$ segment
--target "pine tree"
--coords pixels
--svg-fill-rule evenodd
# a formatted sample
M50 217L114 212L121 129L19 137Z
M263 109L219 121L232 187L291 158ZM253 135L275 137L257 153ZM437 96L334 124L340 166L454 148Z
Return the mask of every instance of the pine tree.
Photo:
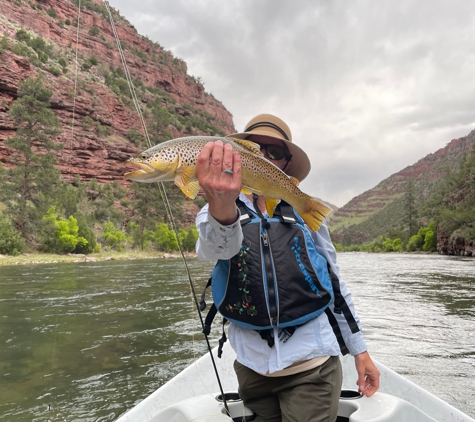
M418 213L417 214L416 200L415 185L413 180L409 180L405 185L404 204L404 218L410 237L417 233L418 229L417 219Z
M144 233L146 229L154 229L156 224L162 222L168 222L168 217L164 202L160 191L162 188L156 183L150 184L133 182L130 188L134 195L134 200L131 205L131 210L133 214L132 220L139 225L138 232L138 237L140 240L140 248L143 249ZM167 183L163 185L165 189L167 199L170 205L175 221L184 219L182 206L184 202L184 196L177 187Z
M52 188L59 181L60 171L54 167L57 158L51 151L62 148L62 145L53 143L52 139L60 133L60 125L59 120L50 108L51 91L44 87L42 76L36 78L28 79L20 83L18 91L18 98L11 107L8 113L13 117L17 130L14 136L5 141L5 145L10 148L9 163L13 167L5 171L5 176L0 181L0 200L4 202L7 208L5 211L10 217L22 237L26 239L29 232L34 226L36 222L40 221Z

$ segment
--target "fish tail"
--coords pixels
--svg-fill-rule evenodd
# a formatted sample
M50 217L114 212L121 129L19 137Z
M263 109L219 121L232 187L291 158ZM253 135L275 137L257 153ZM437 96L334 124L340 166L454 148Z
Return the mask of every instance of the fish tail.
M332 209L318 200L314 198L309 195L304 194L304 197L302 202L302 206L300 210L296 208L298 213L312 231L318 231L321 226L324 219L327 216L332 212Z

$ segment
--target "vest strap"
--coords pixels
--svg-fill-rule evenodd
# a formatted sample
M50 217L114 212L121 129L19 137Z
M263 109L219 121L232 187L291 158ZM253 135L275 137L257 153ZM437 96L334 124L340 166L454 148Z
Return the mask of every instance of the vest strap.
M297 223L297 220L293 211L293 209L289 204L282 200L281 200L276 209L274 213L274 216L278 218L283 223L293 224Z
M214 303L213 303L210 308L204 322L204 327L202 333L206 335L210 335L211 325L217 313L217 308Z
M206 292L207 288L211 286L212 280L212 278L210 277L201 295L200 301L199 303L200 311L204 311L205 310L207 305L205 300Z
M344 341L338 322L333 314L329 308L328 307L325 311L325 312L328 318L330 324L332 328L338 342L341 352L343 356L349 353L349 351Z
M337 314L343 314L353 334L359 332L360 330L356 321L348 305L344 299L341 293L340 285L338 277L332 269L329 263L328 265L328 271L331 279L332 285L334 292L334 308L333 312Z
M257 331L263 340L265 340L270 348L272 348L273 347L275 343L274 338L271 334L271 329L267 329L263 330L259 330Z
M226 334L225 331L225 327L224 327L227 321L227 319L225 318L223 318L222 327L222 335L218 342L219 343L217 356L219 357L217 358L221 358L224 344L227 340Z

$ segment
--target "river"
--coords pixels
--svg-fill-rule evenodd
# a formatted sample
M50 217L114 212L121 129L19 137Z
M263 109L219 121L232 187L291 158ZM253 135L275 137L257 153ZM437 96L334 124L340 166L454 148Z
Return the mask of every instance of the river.
M205 348L182 260L137 260L82 263L30 265L0 267L0 421L112 421L160 386L205 352ZM475 417L473 394L475 389L475 259L424 255L345 253L338 255L341 272L352 292L370 351L373 357L471 416ZM206 283L211 265L189 258L188 264L198 295ZM217 323L211 339L214 345L219 335Z

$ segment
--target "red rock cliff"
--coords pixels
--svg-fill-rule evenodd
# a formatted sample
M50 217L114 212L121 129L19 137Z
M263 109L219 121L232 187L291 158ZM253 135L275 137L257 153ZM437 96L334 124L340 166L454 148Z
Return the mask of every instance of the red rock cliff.
M0 38L4 37L9 47L0 53L0 160L8 167L9 152L3 141L13 135L16 129L7 111L16 98L19 82L40 73L44 75L45 83L53 92L51 106L61 121L63 131L56 141L64 144L64 149L60 151L58 164L65 178L70 180L78 174L83 181L95 178L102 183L115 180L124 185L125 160L142 148L137 147L126 139L127 132L131 129L142 131L137 113L127 97L120 93L114 93L106 83L104 73L110 69L122 67L118 48L102 2L89 0L82 3L89 7L81 10L78 43L78 79L75 78L76 64L77 7L69 0L14 1L0 0ZM159 45L140 35L127 21L114 11L114 17L119 38L124 48L124 55L142 107L146 109L146 103L159 101L172 114L171 124L166 128L174 137L201 134L214 134L209 127L225 133L234 132L232 116L219 101L205 91L201 83L187 74L186 64L173 56ZM31 59L36 53L18 55L14 46L21 43L17 40L16 32L23 28L33 37L40 36L51 45L51 53L45 64ZM99 63L86 70L85 64L92 55ZM205 131L196 126L196 118L208 125ZM66 64L67 73L51 71L61 69L61 58Z

